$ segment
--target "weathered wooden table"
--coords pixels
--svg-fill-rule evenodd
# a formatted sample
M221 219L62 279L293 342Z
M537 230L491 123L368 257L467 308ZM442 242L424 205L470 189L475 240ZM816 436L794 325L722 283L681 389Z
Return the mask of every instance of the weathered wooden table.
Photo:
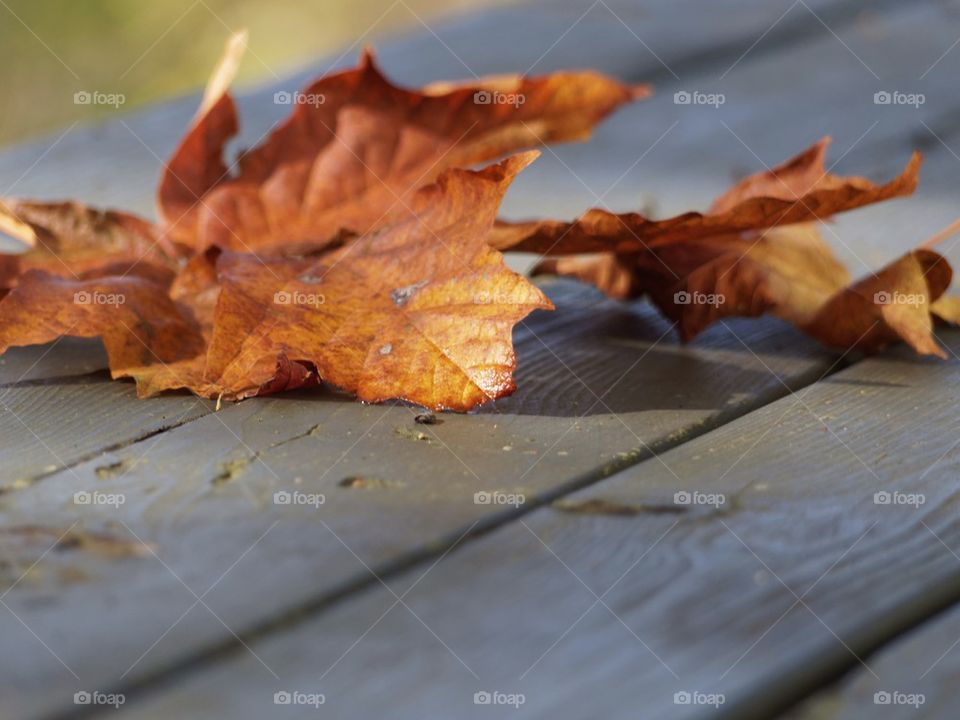
M180 394L138 402L130 384L108 381L98 344L73 340L10 352L0 365L0 718L114 717L114 708L75 703L75 692L124 693L124 718L750 718L788 713L795 718L957 717L960 706L960 547L957 392L960 362L920 360L899 349L871 359L839 358L773 319L724 322L687 347L646 303L618 304L577 283L548 279L542 284L563 312L532 315L516 333L520 365L517 394L475 415L442 415L442 425L418 425L403 405L365 406L328 393L290 394L223 407ZM625 79L657 83L657 96L614 115L588 144L550 147L507 196L506 215L568 217L591 205L672 213L705 205L735 177L779 162L826 133L833 135L836 171L890 178L916 146L927 154L918 195L841 217L828 234L857 275L894 257L958 216L960 5L935 1L721 0L561 0L493 11L432 27L380 46L383 64L396 79L411 83L500 72L592 66ZM1 153L2 194L72 197L149 213L158 169L196 108L194 97ZM269 102L272 86L241 98L247 141L258 138L283 111ZM675 91L723 92L719 108L674 104ZM318 507L274 504L273 493L286 490L325 495ZM925 94L919 107L874 104L881 90ZM74 493L94 490L126 498L119 507L75 504ZM678 491L723 494L719 507L675 505ZM518 506L474 502L481 490L524 496ZM877 492L919 493L923 504L878 504ZM950 353L960 352L960 331L939 333ZM281 83L293 90L307 75Z

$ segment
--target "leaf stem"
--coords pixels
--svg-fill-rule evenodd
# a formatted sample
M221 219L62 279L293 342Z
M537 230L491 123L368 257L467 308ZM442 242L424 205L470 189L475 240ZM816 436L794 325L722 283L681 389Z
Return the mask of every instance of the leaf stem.
M960 217L952 223L929 238L919 245L919 249L930 249L960 231Z

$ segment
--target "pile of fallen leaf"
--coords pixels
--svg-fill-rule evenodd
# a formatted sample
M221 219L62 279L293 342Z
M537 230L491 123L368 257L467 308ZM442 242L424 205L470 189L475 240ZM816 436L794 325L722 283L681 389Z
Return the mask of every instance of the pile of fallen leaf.
M502 251L526 251L550 256L535 271L575 276L620 299L647 295L688 339L723 316L777 314L831 347L871 351L901 339L923 354L944 355L933 337L933 319L960 320L960 303L944 296L953 272L944 258L924 246L854 284L813 224L845 211L914 192L921 159L915 154L901 175L883 185L824 171L825 140L779 167L747 178L717 199L707 214L690 212L664 221L594 209L574 221L497 222L498 206L515 176L537 158L539 144L584 139L608 113L649 93L594 72L564 72L541 77L505 76L407 91L389 82L366 52L357 68L323 76L294 97L293 112L264 141L228 164L224 146L238 131L237 111L228 90L247 42L243 33L232 38L208 85L200 110L163 172L158 189L159 223L79 204L0 199L0 231L25 243L25 253L0 256L0 354L13 346L47 343L65 335L103 338L113 378L133 378L142 397L181 387L208 398L240 399L325 382L372 402L397 398L435 409L465 410L514 391L512 328L534 309L553 309L538 287L506 267Z

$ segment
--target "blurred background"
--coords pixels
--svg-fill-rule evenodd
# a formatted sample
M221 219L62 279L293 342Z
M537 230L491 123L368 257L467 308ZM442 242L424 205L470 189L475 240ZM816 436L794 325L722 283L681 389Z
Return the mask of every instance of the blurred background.
M231 30L252 28L249 53L241 69L238 85L278 79L308 62L354 46L353 53L365 42L419 27L467 9L506 4L507 0L405 0L404 4L379 0L167 0L151 3L119 0L0 0L0 83L9 99L0 118L0 146L49 132L78 120L89 121L116 111L109 104L76 104L73 94L88 91L123 96L125 110L202 87Z

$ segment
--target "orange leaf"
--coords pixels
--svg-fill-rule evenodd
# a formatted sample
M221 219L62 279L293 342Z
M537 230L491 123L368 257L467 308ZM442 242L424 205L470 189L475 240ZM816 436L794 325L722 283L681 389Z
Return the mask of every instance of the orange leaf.
M501 255L485 243L502 196L515 175L537 155L528 152L478 172L450 170L410 199L418 215L319 257L267 258L227 253L217 262L221 286L211 343L202 367L182 368L181 384L209 395L232 399L302 385L316 376L369 402L400 398L428 407L464 410L512 392L515 361L511 339L512 327L532 310L553 308L550 302L528 281L506 268ZM149 392L164 389L152 383Z
M880 270L832 296L803 329L827 345L839 347L855 347L868 351L875 351L897 340L903 340L919 354L948 357L933 336L933 307L949 286L952 278L952 269L946 260L936 252L921 249L912 251Z

